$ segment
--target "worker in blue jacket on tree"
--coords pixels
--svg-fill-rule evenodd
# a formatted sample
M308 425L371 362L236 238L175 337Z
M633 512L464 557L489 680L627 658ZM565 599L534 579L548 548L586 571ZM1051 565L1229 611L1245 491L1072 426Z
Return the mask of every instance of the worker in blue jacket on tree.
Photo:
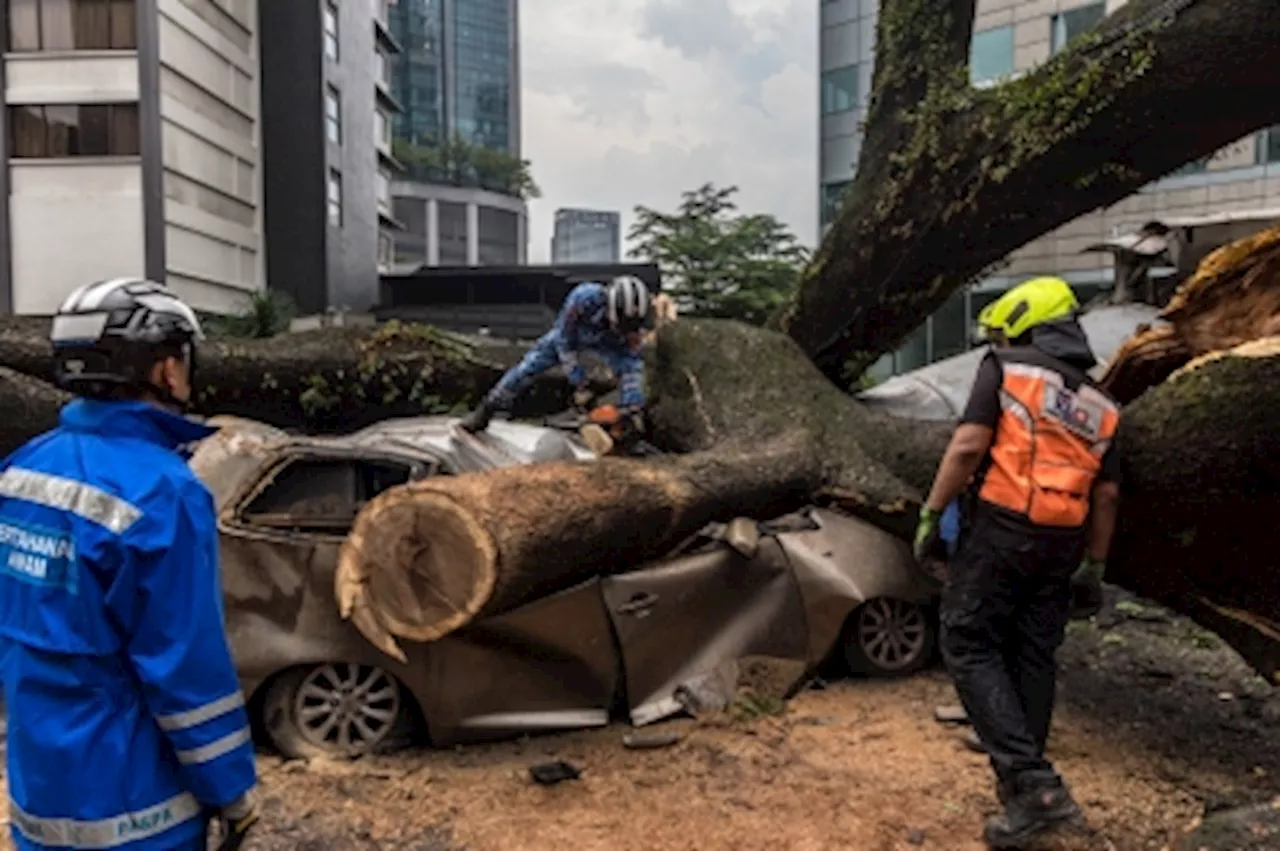
M208 825L216 818L225 824L223 848L236 847L257 816L253 801L256 773L248 718L225 634L213 500L186 463L184 447L215 432L181 415L191 397L200 327L194 312L162 285L132 278L86 285L68 297L51 323L57 381L79 397L62 410L59 427L33 440L0 464L0 638L5 644L4 685L8 716L8 787L11 832L18 849L127 849L131 851L185 851L205 848Z
M608 286L595 282L580 283L569 293L552 329L542 336L518 364L506 373L475 409L462 420L461 427L472 434L485 430L495 413L510 411L516 400L532 383L536 376L560 364L574 388L574 404L584 408L590 401L586 369L577 356L581 351L590 350L604 359L618 380L622 413L639 418L645 404L644 367L641 351L643 325L649 311L649 293L645 283L633 275L615 277Z

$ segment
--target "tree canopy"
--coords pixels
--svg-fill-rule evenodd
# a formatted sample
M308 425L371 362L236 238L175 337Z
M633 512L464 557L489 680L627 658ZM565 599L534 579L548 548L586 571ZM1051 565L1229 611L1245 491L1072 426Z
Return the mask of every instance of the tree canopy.
M532 176L530 161L513 156L508 152L470 143L458 133L451 137L440 140L420 140L416 142L397 140L392 153L404 164L410 177L427 182L479 188L517 197L526 200L541 197L541 191Z
M719 188L710 183L684 193L676 212L665 213L641 205L635 208L636 220L628 234L636 242L635 255L660 267L668 290L686 315L735 319L760 325L782 305L799 280L799 274L809 260L809 250L800 244L787 226L769 214L740 214L732 197L739 191L736 186Z

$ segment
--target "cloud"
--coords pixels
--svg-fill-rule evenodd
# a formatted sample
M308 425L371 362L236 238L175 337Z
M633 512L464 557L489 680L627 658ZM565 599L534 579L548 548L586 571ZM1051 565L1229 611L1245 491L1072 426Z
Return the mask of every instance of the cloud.
M814 243L817 229L817 4L812 0L589 0L545 0L522 3L523 147L545 196L530 204L530 261L547 261L554 209L567 207L619 210L628 229L636 204L672 210L683 192L707 182L741 187L737 201L745 212L770 212L791 226L805 243Z

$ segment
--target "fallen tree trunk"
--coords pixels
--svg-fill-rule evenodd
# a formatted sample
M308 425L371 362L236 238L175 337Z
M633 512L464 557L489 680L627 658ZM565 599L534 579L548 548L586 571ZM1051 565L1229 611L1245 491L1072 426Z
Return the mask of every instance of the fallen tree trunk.
M520 349L500 350L497 358L460 338L428 326L388 324L374 328L336 328L283 334L265 339L212 338L201 345L198 364L200 392L196 410L206 415L227 414L261 421L280 427L318 433L344 433L387 418L449 412L475 403L523 353ZM43 317L6 317L0 320L0 364L44 382L53 381L53 364L48 340L49 320ZM514 413L531 418L566 409L571 389L558 368L537 379ZM611 387L608 375L598 367L590 373L594 388L602 392ZM30 437L44 428L33 423Z
M846 381L902 342L955 291L1028 242L1092 210L1118 202L1150 182L1249 133L1280 122L1280 101L1271 94L1280 83L1280 48L1273 0L1191 1L1131 0L1066 50L1017 80L980 91L969 86L967 73L975 0L884 0L879 16L873 91L857 173L843 209L827 234L790 306L777 320L835 382Z
M714 519L742 515L766 516L803 505L822 482L820 461L809 445L779 442L746 446L720 445L715 452L674 456L652 463L610 457L591 464L552 463L416 482L384 492L363 509L341 551L334 587L340 608L376 646L404 661L394 639L434 640L484 615L506 611L594 576L623 570L666 553L683 537Z
M8 368L0 367L0 411L5 412L0 422L0 457L7 456L33 437L56 426L60 409L71 399L69 395L41 381Z
M1131 402L1148 389L1159 384L1192 359L1280 333L1280 228L1272 228L1217 249L1206 257L1194 274L1180 287L1159 317L1170 324L1135 335L1117 353L1102 380L1111 394L1123 403Z
M597 467L523 468L433 481L408 489L384 501L395 510L360 524L365 540L348 551L346 571L368 589L360 600L368 609L392 612L381 629L404 638L432 637L567 582L655 557L668 542L710 520L753 511L766 515L789 509L797 482L818 480L813 497L829 497L883 527L907 537L951 430L951 424L898 420L867 409L834 387L787 336L727 321L683 321L663 331L651 365L652 419L669 450L694 453L669 461L676 465L712 459L728 472L705 478L694 503L706 511L669 511L671 502L653 503L654 487L608 489L608 471L648 469L607 459ZM1268 338L1235 345L1272 327L1280 311L1280 229L1211 255L1166 311L1171 324L1158 349L1165 354L1154 373L1167 378L1126 406L1117 444L1125 463L1124 503L1109 572L1112 581L1188 615L1222 635L1260 672L1273 679L1280 670L1280 597L1257 592L1280 581L1270 522L1280 505L1280 407L1273 398L1280 383L1280 340ZM423 601L405 579L417 572L417 546L396 529L464 529L461 518L476 518L464 554L443 546L427 574L462 582L468 594L444 593ZM743 447L795 447L765 467L751 466ZM1110 376L1134 376L1131 361L1151 352L1135 344L1113 366ZM1221 350L1186 364L1187 352ZM741 500L743 481L762 499ZM646 527L661 530L651 537L636 537ZM804 474L788 479L792 464ZM448 587L441 578L426 587Z

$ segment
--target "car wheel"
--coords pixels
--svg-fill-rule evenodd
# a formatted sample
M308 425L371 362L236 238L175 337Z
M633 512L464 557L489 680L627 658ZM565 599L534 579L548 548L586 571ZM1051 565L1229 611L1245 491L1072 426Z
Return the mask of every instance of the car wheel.
M402 743L410 722L403 688L394 676L375 666L342 663L295 668L282 674L270 684L263 703L264 728L273 743L284 756L292 758L336 757L351 758L387 750Z
M886 676L903 676L920 670L928 664L935 646L936 627L928 610L922 604L891 598L875 598L864 603L851 614L846 624L843 640L845 660L853 673Z

